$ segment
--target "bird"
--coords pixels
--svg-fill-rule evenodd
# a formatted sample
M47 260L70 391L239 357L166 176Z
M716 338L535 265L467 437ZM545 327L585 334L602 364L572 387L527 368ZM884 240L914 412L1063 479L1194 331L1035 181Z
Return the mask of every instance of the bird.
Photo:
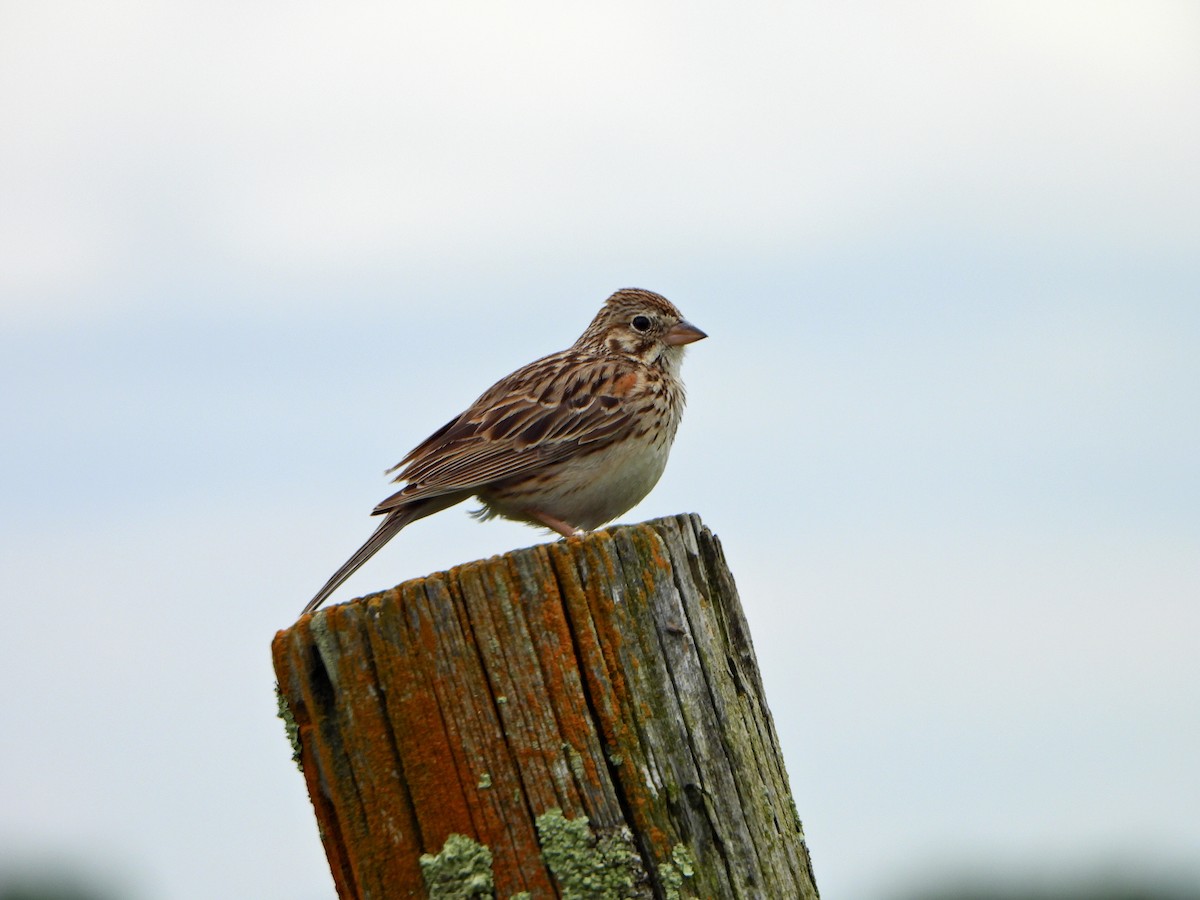
M586 533L624 514L647 495L662 475L683 411L685 396L680 370L685 346L708 337L662 295L636 287L613 292L573 346L525 365L498 381L462 412L423 441L387 472L404 486L378 504L371 513L384 518L371 536L329 579L302 610L301 616L316 610L347 579L408 524L474 497L483 505L472 513L481 520L499 517L546 528L567 538Z

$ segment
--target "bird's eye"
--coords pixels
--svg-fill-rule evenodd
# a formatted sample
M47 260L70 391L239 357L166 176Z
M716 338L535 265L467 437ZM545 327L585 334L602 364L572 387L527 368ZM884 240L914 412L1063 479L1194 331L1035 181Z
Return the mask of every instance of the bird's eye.
M634 329L640 332L645 332L651 327L651 321L649 317L642 315L638 315L633 318L631 323Z

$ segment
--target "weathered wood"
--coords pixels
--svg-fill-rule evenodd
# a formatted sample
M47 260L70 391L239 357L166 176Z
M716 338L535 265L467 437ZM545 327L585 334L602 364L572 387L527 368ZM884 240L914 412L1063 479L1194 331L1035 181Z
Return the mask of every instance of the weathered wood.
M274 662L284 699L298 730L301 763L340 898L460 897L675 898L816 899L817 890L739 599L717 540L695 516L679 516L595 533L474 562L304 617L274 638Z

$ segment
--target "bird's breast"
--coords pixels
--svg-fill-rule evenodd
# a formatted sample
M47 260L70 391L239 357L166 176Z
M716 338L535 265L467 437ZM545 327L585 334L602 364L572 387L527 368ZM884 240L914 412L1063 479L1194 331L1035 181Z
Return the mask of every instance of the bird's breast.
M673 435L648 434L632 436L579 454L546 471L544 478L526 479L479 494L490 513L520 520L528 519L525 510L536 509L578 528L592 530L622 515L643 499L657 483L665 468Z

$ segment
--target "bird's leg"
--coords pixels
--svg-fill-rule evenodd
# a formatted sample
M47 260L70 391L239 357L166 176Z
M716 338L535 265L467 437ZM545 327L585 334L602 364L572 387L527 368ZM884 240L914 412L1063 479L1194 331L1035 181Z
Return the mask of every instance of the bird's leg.
M526 515L563 536L568 538L585 534L584 530L570 525L564 521L533 508L524 509Z

